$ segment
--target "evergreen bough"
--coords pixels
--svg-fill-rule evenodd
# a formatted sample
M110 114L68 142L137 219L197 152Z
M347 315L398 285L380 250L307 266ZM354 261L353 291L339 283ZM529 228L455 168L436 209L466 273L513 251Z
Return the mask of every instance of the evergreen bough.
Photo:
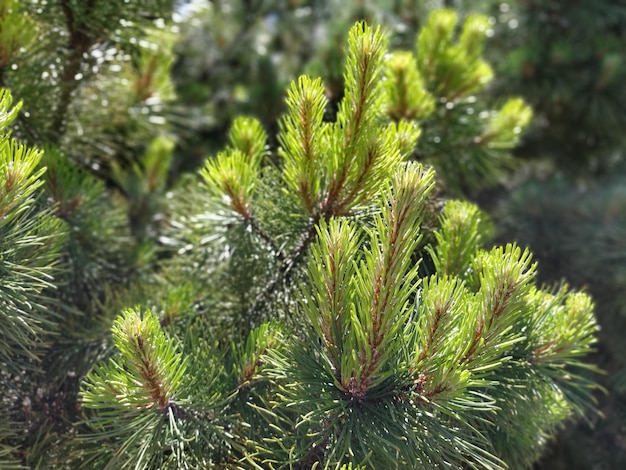
M580 359L592 349L596 330L591 299L583 293L541 290L534 282L536 268L529 252L514 245L482 249L487 228L484 215L472 204L446 201L435 225L434 171L420 162L408 162L420 133L415 121L387 122L384 80L386 41L381 31L358 22L349 34L344 96L334 122L324 122L325 98L320 80L304 76L291 85L279 136L281 165L265 164L265 133L255 121L244 117L234 123L229 146L203 169L204 195L206 211L180 219L176 226L182 241L199 229L214 227L196 246L180 245L179 256L163 264L162 279L177 279L178 285L160 284L178 296L194 272L207 283L205 303L162 316L140 307L127 310L114 322L113 339L118 353L96 367L83 382L84 430L71 453L87 468L199 468L213 465L237 468L529 468L553 430L569 415L584 412L591 406L593 385L580 371L591 367ZM224 325L232 325L230 338L224 338ZM185 267L194 258L204 264Z
M288 111L280 121L277 156L268 151L266 129L252 117L240 117L233 123L227 148L204 165L198 185L175 190L169 201L170 228L154 234L136 214L148 197L163 192L173 144L166 138L148 139L130 162L103 160L119 191L114 193L74 163L85 164L70 143L83 141L71 129L73 124L93 122L73 119L71 109L80 110L89 84L107 86L107 80L76 83L74 77L46 84L60 92L49 95L56 118L47 127L42 115L18 116L7 91L1 98L0 253L3 281L0 287L0 318L7 333L0 345L2 400L0 464L3 468L467 468L529 467L554 429L568 416L585 412L592 404L592 383L579 371L593 368L580 359L592 348L596 328L589 297L563 288L550 292L534 286L535 267L528 252L514 245L482 249L490 228L486 216L470 203L439 200L435 194L435 172L413 152L428 115L390 113L390 109L437 108L441 102L421 90L419 80L439 82L422 69L415 75L410 52L401 61L387 54L387 39L379 30L358 22L349 33L343 95L333 122L328 121L326 92L320 79L303 76L292 84L287 97ZM98 39L114 32L94 12L117 19L119 3L96 2L101 9L83 10L78 2L58 2L37 13L76 21L62 23L87 42L74 43L64 69L99 47ZM453 46L450 26L446 47L437 50L438 71L462 61L468 67L450 72L458 94L486 70L466 39ZM45 153L14 141L5 128L19 118L18 135L29 136L28 122L46 145ZM502 139L516 140L516 127L529 117L526 108L495 125ZM42 18L14 3L1 14L13 24ZM435 35L440 21L456 22L447 12L435 19L422 35ZM139 21L149 7L160 8L163 2L146 2L132 12ZM158 258L145 234L161 243ZM15 50L5 56L5 65L20 58ZM14 86L18 72L0 77ZM150 97L141 95L122 114ZM149 53L139 70L150 70Z

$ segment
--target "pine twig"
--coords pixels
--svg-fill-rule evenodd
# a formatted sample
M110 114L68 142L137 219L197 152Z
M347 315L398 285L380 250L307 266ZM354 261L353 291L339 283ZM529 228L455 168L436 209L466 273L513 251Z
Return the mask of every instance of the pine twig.
M271 297L276 291L281 283L287 282L290 279L295 267L304 259L312 242L315 238L317 223L313 222L309 227L302 235L299 242L289 255L285 256L280 250L276 253L282 253L278 259L280 262L275 274L259 293L252 304L248 309L245 316L253 326L260 322L263 310L270 302Z

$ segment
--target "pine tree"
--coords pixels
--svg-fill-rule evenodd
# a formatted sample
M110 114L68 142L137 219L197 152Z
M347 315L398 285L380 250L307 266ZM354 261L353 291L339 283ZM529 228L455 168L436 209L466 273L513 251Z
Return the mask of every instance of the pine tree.
M435 216L430 197L434 182L434 171L418 163L402 163L410 156L419 132L412 121L384 123L385 97L383 80L385 40L380 31L358 23L349 36L344 96L334 122L324 122L325 98L321 81L303 75L290 87L279 137L282 165L262 167L266 136L256 122L243 118L234 123L229 146L203 169L205 211L182 219L177 230L202 231L205 237L194 246L181 245L180 256L164 267L164 278L207 282L204 305L161 314L138 307L127 310L115 322L112 335L119 354L97 366L84 381L83 405L88 409L85 460L87 466L184 468L210 465L252 468L364 466L368 468L527 467L537 458L542 443L566 416L589 408L592 383L575 370L588 367L578 359L589 351L596 331L589 296L562 289L550 293L534 286L535 267L528 252L513 245L481 250L484 216L470 203L447 202L430 237L424 228ZM428 259L435 271L430 275L421 272L419 259ZM230 339L222 337L228 323L234 330Z
M164 192L164 167L171 162L171 141L148 139L140 161L106 160L113 189L94 176L68 143L78 138L69 123L93 122L64 118L63 135L45 149L47 170L37 167L41 152L15 143L5 130L0 188L6 188L1 205L18 215L1 219L9 235L2 238L1 261L16 287L8 282L0 290L7 322L17 318L11 342L1 351L6 410L0 430L7 444L0 452L3 466L46 468L525 468L537 458L545 441L566 417L589 411L594 385L581 371L594 369L581 359L593 348L596 327L590 297L565 288L546 292L535 285L536 267L529 252L513 244L484 249L490 227L485 215L470 203L441 199L435 190L435 170L414 155L425 116L392 114L405 70L416 76L411 53L404 54L408 69L388 52L386 34L359 21L349 32L342 95L333 120L328 120L326 91L321 79L304 75L290 85L277 137L278 151L272 153L267 130L253 117L240 117L233 122L225 149L207 161L197 177L160 200L170 221L154 230L133 227L129 218L138 200L128 191L139 186L142 197ZM485 67L479 58L481 40L471 41L471 21L453 45L450 25L432 67L445 72L463 91ZM526 110L495 126L502 139L515 142L515 127L528 116ZM405 110L433 100L419 87L414 87ZM442 12L419 37L435 37L442 18L455 22L450 12ZM17 116L6 93L2 102L6 125ZM84 96L73 91L68 109L80 106ZM467 68L450 70L456 52ZM15 8L21 18L35 21L38 17ZM39 344L42 352L21 359Z

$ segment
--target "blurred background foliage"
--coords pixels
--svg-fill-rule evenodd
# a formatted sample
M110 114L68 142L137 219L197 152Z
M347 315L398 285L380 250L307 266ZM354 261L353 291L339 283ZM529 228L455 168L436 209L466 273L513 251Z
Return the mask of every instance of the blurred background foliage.
M269 127L283 108L283 91L289 81L302 72L323 76L330 99L340 100L343 38L350 25L359 18L385 25L392 34L391 48L412 49L416 33L430 10L449 6L462 15L481 13L489 15L491 28L485 53L497 79L490 87L493 96L520 95L533 106L536 116L532 130L518 153L529 159L549 161L560 170L582 176L609 171L622 160L619 150L623 144L625 93L623 85L626 72L623 52L626 18L626 2L619 0L606 1L580 0L573 2L554 0L498 1L390 0L378 1L358 0L222 1L188 0L183 10L189 19L184 22L183 36L176 49L178 58L173 70L181 101L198 107L194 122L203 128L204 141L223 140L225 124L241 112L253 114Z
M497 47L491 51L499 56L498 65L500 85L497 92L520 93L530 102L538 116L521 152L531 158L551 159L558 169L575 177L583 177L609 173L623 161L626 91L623 85L626 78L624 47L626 39L626 2L619 0L602 1L588 0L565 1L561 0L531 0L494 3L491 12L496 19L495 32Z
M254 0L210 2L206 0L184 0L180 2L181 38L176 46L177 60L172 72L180 101L188 107L192 132L188 144L198 157L197 161L190 160L181 164L188 168L196 167L206 153L222 147L230 123L237 115L250 114L258 118L270 132L270 139L276 133L278 116L284 111L284 92L292 79L303 73L323 77L330 104L328 112L332 115L343 89L344 41L350 26L362 18L373 24L382 24L391 35L390 48L413 50L418 29L430 11L456 2L413 0L353 0L349 1L333 0ZM489 4L479 0L476 4Z
M494 42L488 51L498 72L493 93L518 93L532 105L536 117L517 153L526 163L518 178L511 181L509 191L495 202L494 218L499 226L499 239L515 239L531 248L540 262L540 278L548 284L568 282L591 293L596 303L596 313L601 326L601 340L595 360L608 374L599 378L609 394L598 397L603 417L567 427L539 467L546 469L613 469L626 467L626 365L623 335L626 330L626 235L626 168L624 164L626 104L626 2L583 0L573 2L560 0L494 2L491 8L494 24Z

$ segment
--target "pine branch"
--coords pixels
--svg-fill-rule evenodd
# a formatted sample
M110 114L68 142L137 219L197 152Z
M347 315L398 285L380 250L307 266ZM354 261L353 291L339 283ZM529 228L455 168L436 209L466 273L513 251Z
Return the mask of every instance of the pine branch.
M340 213L337 204L347 184L353 185L349 178L352 169L358 172L363 168L355 164L367 151L367 135L376 119L381 107L380 78L386 46L386 40L379 28L374 31L364 23L353 26L349 34L349 51L346 68L344 97L339 106L333 135L334 145L333 151L338 153L337 157L330 159L328 190L322 202L321 211L327 216Z
M48 211L37 206L38 197L45 169L39 166L43 154L40 150L22 145L11 138L6 129L17 117L21 103L12 108L12 95L6 90L0 90L0 263L3 273L3 281L0 287L0 302L3 306L0 316L4 324L5 338L0 345L0 357L9 369L17 366L12 359L14 355L35 363L40 360L39 354L45 342L44 337L56 328L50 310L55 277L58 273L59 251L67 235L59 220Z
M86 408L103 409L112 407L132 413L137 410L154 408L160 411L168 409L181 382L185 369L185 361L161 330L158 320L151 311L146 312L142 318L136 310L127 310L116 319L112 331L115 345L122 355L119 361L113 360L97 367L89 374L84 385L83 396L83 404Z
M311 224L308 230L302 234L299 241L292 251L287 255L282 254L279 258L280 263L276 268L276 273L269 282L264 285L262 289L257 295L253 303L246 311L245 316L251 326L257 325L262 321L268 306L271 304L273 297L283 285L288 284L296 270L305 258L311 244L315 240L316 234L316 225ZM275 253L282 253L280 250Z
M176 259L167 260L152 290L184 275L190 289L166 289L183 313L173 322L157 297L149 300L169 321L139 310L125 311L114 323L113 334L118 354L95 367L83 383L83 402L88 413L85 424L94 434L85 439L103 446L102 456L82 460L86 465L145 468L186 468L226 465L239 468L345 468L355 464L375 468L467 468L500 470L535 457L543 441L566 416L590 406L593 384L579 373L587 367L581 357L592 349L595 327L590 300L585 295L548 295L535 286L536 267L529 252L514 245L481 250L487 230L483 214L467 203L447 203L434 234L422 223L434 182L434 171L419 163L405 163L420 135L416 120L389 122L384 113L394 92L402 99L397 114L418 116L421 99L413 99L406 77L415 75L408 55L395 69L401 75L390 90L384 87L386 41L380 31L359 22L349 33L345 96L334 123L323 122L325 100L322 81L303 77L291 86L279 137L282 168L261 170L266 137L256 120L240 120L232 127L227 147L200 172L209 200L189 209L193 243L186 243ZM444 98L464 94L490 74L480 59L484 31L480 17L467 24L453 45L456 15L446 12L433 19L421 42L432 49L418 53L419 71L439 85ZM512 127L526 118L521 101L507 111L463 131L458 142L467 142L468 136L482 135L496 145L517 139ZM427 279L420 278L420 258L424 242L434 273ZM246 339L229 336L221 322L249 331ZM441 122L453 129L460 117L449 108ZM282 330L279 323L262 321L286 316L293 329ZM470 97L459 97L452 108L473 105Z
M307 213L314 218L318 217L320 190L319 183L322 160L326 151L323 146L327 129L322 123L327 102L321 80L312 80L306 76L301 76L298 81L293 83L291 88L288 92L287 103L288 108L293 111L287 114L280 122L280 132L278 138L281 145L279 152L285 160L284 177L286 183L298 194Z

